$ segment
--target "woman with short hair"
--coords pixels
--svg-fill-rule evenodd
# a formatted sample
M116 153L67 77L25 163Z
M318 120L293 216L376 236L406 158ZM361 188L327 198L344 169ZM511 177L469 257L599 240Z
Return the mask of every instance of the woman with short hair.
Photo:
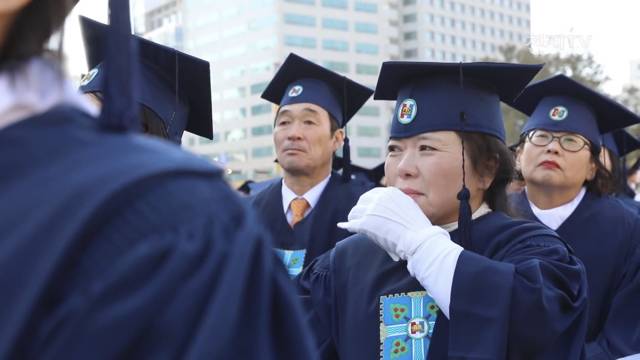
M301 276L299 283L309 300L317 343L322 359L434 359L457 358L495 359L578 359L584 339L586 304L586 284L584 268L555 233L536 223L512 219L506 213L506 190L514 171L513 157L506 146L500 100L512 100L537 73L541 66L488 63L433 63L385 62L382 67L375 95L376 100L398 100L392 122L385 171L388 188L376 188L364 194L349 215L349 221L338 225L358 234L339 242L334 249L317 259Z
M640 119L623 106L563 75L558 75L529 86L513 105L530 116L523 129L518 152L519 167L526 183L525 190L511 198L513 207L521 216L539 222L556 231L574 250L576 255L584 264L587 271L589 306L585 353L587 359L604 359L617 358L640 352L640 221L635 212L628 209L609 194L615 185L611 174L600 160L601 148L601 134L637 123Z

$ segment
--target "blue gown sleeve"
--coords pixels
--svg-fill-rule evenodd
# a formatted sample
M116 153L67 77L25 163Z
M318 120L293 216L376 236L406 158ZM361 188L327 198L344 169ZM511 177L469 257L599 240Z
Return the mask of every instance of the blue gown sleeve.
M338 359L337 350L337 344L334 343L334 339L338 339L335 329L335 324L337 324L336 301L334 286L334 280L332 274L332 263L334 259L334 254L335 248L313 260L309 265L296 279L299 293L303 303L307 323L312 324L311 326L318 359Z
M452 287L449 344L449 357L473 355L478 359L553 358L571 359L579 358L586 331L587 288L584 267L578 259L570 255L564 245L557 239L548 237L534 237L519 241L511 241L501 250L488 258L469 251L463 251L458 261Z
M602 332L597 337L595 341L585 344L586 360L614 359L634 354L640 353L640 246L636 245L635 250L628 259L622 279L616 288L614 297L610 306Z
M32 336L25 352L26 357L96 359L133 358L173 359L179 358L260 359L311 358L313 349L309 330L302 318L302 311L292 285L272 251L269 240L250 211L221 179L212 179L191 175L148 179L116 195L102 209L96 209L93 223L87 224L83 238L68 257L62 271L52 283L53 293L44 302L45 315L26 329Z

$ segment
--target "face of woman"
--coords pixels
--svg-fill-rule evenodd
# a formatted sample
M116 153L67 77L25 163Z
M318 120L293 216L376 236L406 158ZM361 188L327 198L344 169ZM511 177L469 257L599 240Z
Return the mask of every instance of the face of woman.
M555 138L545 146L536 145L531 142L531 137L527 136L518 156L519 166L528 187L536 187L541 189L576 191L582 187L585 181L594 179L596 171L596 166L593 160L588 146L582 147L579 151L573 152L565 150L560 144L561 139ZM566 135L577 136L575 134L560 132L545 132L545 136L549 134L555 137ZM531 136L537 136L534 132ZM579 139L585 140L578 135Z
M388 144L388 153L385 164L385 174L387 186L395 186L413 198L434 225L443 225L457 221L458 217L459 202L456 197L462 186L462 146L460 138L454 131L440 131L421 134L413 137L401 139L391 139ZM490 185L493 178L480 178L472 168L468 156L466 156L465 167L466 184L471 194L471 203L473 211L478 207L482 200L485 191Z

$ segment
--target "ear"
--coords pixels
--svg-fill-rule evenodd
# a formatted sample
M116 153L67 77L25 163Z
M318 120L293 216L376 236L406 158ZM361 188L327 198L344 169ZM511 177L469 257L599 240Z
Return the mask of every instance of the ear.
M592 157L591 159L588 166L588 171L586 180L589 181L593 180L595 178L597 171L597 166L595 161Z
M486 164L487 166L485 171L483 171L483 174L479 174L479 179L478 184L481 189L485 191L490 187L495 178L495 175L498 167L498 163L497 159L495 159L490 161Z
M338 150L338 149L344 145L345 132L343 128L336 130L332 137L332 147L334 152Z

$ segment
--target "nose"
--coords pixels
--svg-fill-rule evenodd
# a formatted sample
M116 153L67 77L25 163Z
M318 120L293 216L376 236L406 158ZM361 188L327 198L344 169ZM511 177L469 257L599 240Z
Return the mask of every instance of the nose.
M546 153L557 154L559 154L561 148L560 143L560 139L558 138L554 138L550 143L546 145L545 150Z
M301 127L299 123L294 121L288 128L287 131L287 139L291 141L298 140L302 139L302 134Z
M407 179L416 177L418 173L417 161L417 157L415 151L405 151L397 167L398 173L399 178L403 179Z

